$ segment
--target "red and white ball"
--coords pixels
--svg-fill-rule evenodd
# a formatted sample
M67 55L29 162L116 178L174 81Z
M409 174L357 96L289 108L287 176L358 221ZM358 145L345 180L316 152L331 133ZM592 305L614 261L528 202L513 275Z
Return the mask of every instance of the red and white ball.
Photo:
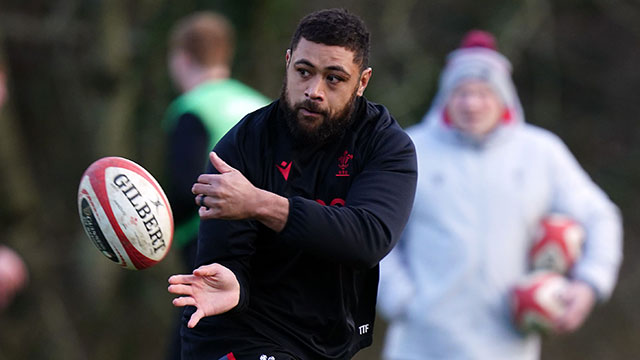
M149 172L139 165L127 159L116 157L104 157L92 163L83 174L78 191L78 208L83 227L88 236L100 251L109 259L128 269L138 270L150 267L161 261L170 249L174 230L173 217L169 202L161 187Z
M537 271L528 275L515 285L511 294L511 302L513 319L517 328L524 333L538 332L544 334L552 333L554 328L553 324L566 310L567 305L563 298L563 295L569 285L569 281L564 276L554 272L548 271Z
M585 238L585 232L582 226L573 219L565 215L557 214L551 214L542 219L538 228L530 254L531 265L533 269L543 269L555 271L562 274L566 274L581 255L583 245Z

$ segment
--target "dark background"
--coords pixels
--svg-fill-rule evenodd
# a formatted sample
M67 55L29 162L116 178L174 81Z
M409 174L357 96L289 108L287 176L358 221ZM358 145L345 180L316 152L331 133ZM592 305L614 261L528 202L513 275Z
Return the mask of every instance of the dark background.
M640 288L639 246L635 243L639 230L639 190L640 127L635 123L640 112L638 89L640 82L640 2L633 0L472 0L316 1L311 4L290 0L259 1L79 0L1 0L0 5L0 53L8 70L10 98L0 118L0 241L17 249L24 257L32 274L29 286L0 317L0 359L162 359L174 310L166 286L167 276L181 270L175 253L154 268L137 272L120 269L96 251L79 224L75 193L83 170L93 161L104 156L125 156L143 165L162 182L164 142L160 124L165 108L176 94L166 72L166 36L175 20L197 9L214 9L228 16L237 28L239 42L233 76L274 98L279 94L284 68L284 55L295 26L303 15L318 8L343 6L364 18L372 33L371 64L375 72L365 95L371 100L385 104L404 127L417 123L428 108L446 54L457 46L464 32L475 27L495 32L502 52L513 61L515 79L528 121L551 130L563 138L585 169L621 208L625 222L625 258L616 290L610 302L597 308L582 329L572 335L546 338L543 350L544 359L632 359L640 355L640 313L636 309ZM378 322L375 346L360 354L358 359L377 359L385 323Z

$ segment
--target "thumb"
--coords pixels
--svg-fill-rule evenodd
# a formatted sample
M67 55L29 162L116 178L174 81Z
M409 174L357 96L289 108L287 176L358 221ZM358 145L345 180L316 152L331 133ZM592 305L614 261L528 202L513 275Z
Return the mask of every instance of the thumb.
M209 155L210 160L212 164L221 174L230 172L234 170L234 169L221 159L216 153L212 151Z
M204 317L204 312L200 309L198 308L192 315L189 320L187 326L189 327L187 328L192 328L196 326L199 321Z

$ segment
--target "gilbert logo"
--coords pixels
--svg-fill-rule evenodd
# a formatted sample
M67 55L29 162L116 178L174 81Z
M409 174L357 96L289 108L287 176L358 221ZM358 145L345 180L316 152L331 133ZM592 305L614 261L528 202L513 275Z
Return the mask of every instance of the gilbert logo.
M282 161L279 165L276 165L276 166L283 176L286 182L288 179L292 163L292 161L288 163L286 161Z
M347 150L345 150L343 155L338 158L338 166L340 169L336 175L336 176L340 177L344 177L349 176L348 170L347 169L349 166L349 160L353 159L353 155L349 154Z
M155 201L151 200L150 201L156 208L157 209L162 206L164 205L162 203L159 199Z

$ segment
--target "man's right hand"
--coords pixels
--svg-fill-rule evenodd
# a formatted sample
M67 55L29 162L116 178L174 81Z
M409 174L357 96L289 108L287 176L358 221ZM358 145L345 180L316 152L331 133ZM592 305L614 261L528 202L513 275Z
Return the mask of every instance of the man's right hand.
M233 272L220 264L215 263L208 265L202 266L193 271L193 275L173 275L168 280L170 284L167 290L171 293L179 295L184 295L173 300L174 306L194 306L198 309L192 315L188 323L188 328L194 328L201 318L219 314L229 311L238 304L240 295L240 286L238 281Z
M257 219L272 230L279 232L285 227L289 214L289 199L271 192L257 188L239 171L235 169L222 160L215 152L210 152L210 162L221 173L217 174L203 174L199 176L198 182L193 185L192 192L196 195L195 200L196 204L200 205L199 214L201 219L223 219L232 220Z

